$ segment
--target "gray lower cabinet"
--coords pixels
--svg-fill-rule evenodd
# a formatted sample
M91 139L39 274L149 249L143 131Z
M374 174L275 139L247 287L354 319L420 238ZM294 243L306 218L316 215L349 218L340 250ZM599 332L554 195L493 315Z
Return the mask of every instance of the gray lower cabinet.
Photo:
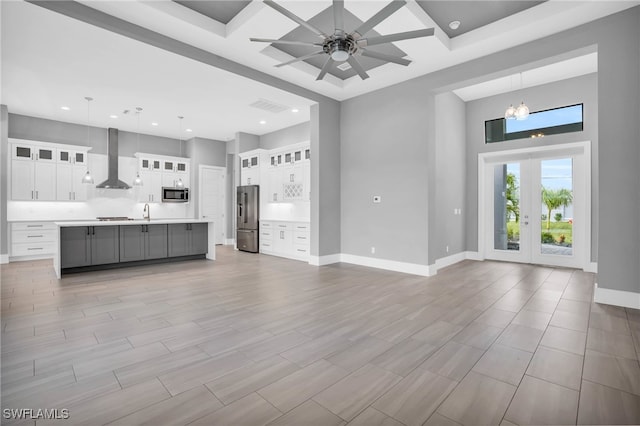
M61 268L67 268L106 264L119 262L119 239L118 226L85 226L81 227L65 227L61 229L60 255Z
M168 224L168 257L186 256L198 254L206 254L208 251L208 223L189 223L185 224Z
M167 247L167 224L156 224L154 225L134 225L120 226L120 262L144 260L163 258L167 257L168 252Z

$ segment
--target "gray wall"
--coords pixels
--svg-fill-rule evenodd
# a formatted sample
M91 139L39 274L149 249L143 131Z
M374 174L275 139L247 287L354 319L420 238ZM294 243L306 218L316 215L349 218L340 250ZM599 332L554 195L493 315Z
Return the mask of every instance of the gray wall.
M108 132L106 128L89 126L89 138L87 142L87 126L53 120L9 113L9 137L13 138L92 147L91 154L107 154ZM171 156L180 156L180 144L178 139L168 138L154 135L140 134L139 144L136 132L118 131L119 156L133 157L135 152L140 152ZM185 142L182 141L182 156L185 156Z
M340 129L341 117L339 103L333 104L322 103L311 106L310 145L311 165L311 243L310 252L312 256L323 256L341 253L341 172L341 142Z
M8 110L6 105L0 105L0 255L8 255L8 241L7 234L8 230L7 217L8 181L8 140Z
M431 153L436 152L435 95L485 80L509 75L522 70L591 51L597 44L598 58L597 89L597 141L606 141L606 148L593 153L597 159L598 217L598 285L605 288L640 292L640 227L635 226L640 208L640 170L637 166L640 155L640 80L640 6L632 9L535 41L474 60L400 84L342 102L342 249L344 253L369 256L370 240L384 238L381 258L427 264L429 250L436 250L427 231L436 227L434 183L436 159ZM470 207L476 203L469 197L463 211L468 228L477 217ZM368 198L374 194L383 196L383 204L373 206ZM395 191L403 196L390 195L393 202L385 205L385 193ZM400 206L411 200L413 213ZM467 164L477 160L469 148ZM467 185L467 194L476 192L475 185ZM492 112L492 118L503 114L502 110ZM550 136L541 143L554 143ZM473 172L468 170L468 179L473 179ZM614 226L623 222L630 226ZM476 240L470 235L468 243Z
M599 176L598 169L598 77L596 73L562 81L472 101L467 103L466 137L468 154L466 159L467 181L467 196L466 200L467 210L467 235L466 244L468 249L474 251L478 250L478 209L478 154L482 153L583 141L592 141L592 200L591 204L592 216L592 228L591 261L597 261L598 233L598 180ZM490 144L484 144L484 121L501 117L509 104L518 102L523 99L532 111L542 110L579 103L584 103L584 131L578 132L547 136L541 139L523 139Z
M239 154L244 152L249 151L260 148L260 136L252 134L241 132L237 132L235 140L237 148L236 152ZM239 156L238 159L239 162Z
M348 100L342 103L341 162L342 202L341 229L342 253L427 265L428 244L427 182L427 170L428 146L426 136L430 129L427 119L432 111L423 96L417 96L422 91L422 83L415 80ZM382 196L382 202L378 204L371 202L374 195ZM375 254L371 254L371 247L375 247Z
M306 122L273 132L265 134L260 136L260 148L266 149L268 150L302 142L310 141L310 122Z
M466 232L463 214L454 214L454 209L462 209L462 213L466 211L467 177L468 169L464 166L467 154L465 126L461 124L466 122L466 104L457 96L452 91L435 96L435 178L435 206L431 211L435 213L435 229L431 228L429 243L429 263L433 264L436 259L452 255L466 250Z
M222 167L226 167L226 155L227 143L222 141L196 137L185 142L186 150L182 152L191 159L190 184L190 189L194 216L198 218L199 198L199 165Z

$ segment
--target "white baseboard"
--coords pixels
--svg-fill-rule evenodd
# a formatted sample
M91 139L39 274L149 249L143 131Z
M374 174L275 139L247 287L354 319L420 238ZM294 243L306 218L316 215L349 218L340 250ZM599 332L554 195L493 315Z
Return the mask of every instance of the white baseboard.
M434 274L428 265L423 265L403 262L359 256L346 254L341 254L341 261L347 263L376 268L411 274L425 276L430 276Z
M436 259L434 267L435 267L435 272L440 269L447 267L467 259L467 252L460 252L440 259Z
M469 260L480 261L485 260L484 257L481 256L479 252L475 251L466 251L465 254L467 260Z
M597 262L588 262L584 269L582 269L586 272L597 273Z
M333 255L315 256L309 256L309 264L316 266L322 266L342 262L341 254L331 254Z
M5 264L9 263L9 255L7 254L0 254L0 264Z
M597 282L595 285L594 302L599 303L624 307L636 309L640 309L640 293L629 292L627 291L602 288L598 287Z
M233 238L225 238L224 241L223 245L235 245L235 239Z

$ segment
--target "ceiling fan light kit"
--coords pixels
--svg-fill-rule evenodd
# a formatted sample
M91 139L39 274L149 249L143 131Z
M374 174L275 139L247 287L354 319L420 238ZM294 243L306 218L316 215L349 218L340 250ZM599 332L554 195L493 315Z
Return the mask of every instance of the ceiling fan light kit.
M407 66L412 62L410 60L365 49L365 47L410 39L431 36L435 33L433 28L405 32L393 34L369 37L362 37L368 32L406 4L406 0L394 0L352 32L346 34L344 30L344 0L333 0L334 32L330 36L271 0L266 0L262 2L309 30L322 39L322 42L311 42L256 38L250 38L250 41L277 44L301 45L313 47L322 47L321 51L314 52L277 65L279 67L306 60L316 56L324 55L328 56L316 80L322 80L334 63L347 61L363 80L370 77L356 58L356 56L363 56Z

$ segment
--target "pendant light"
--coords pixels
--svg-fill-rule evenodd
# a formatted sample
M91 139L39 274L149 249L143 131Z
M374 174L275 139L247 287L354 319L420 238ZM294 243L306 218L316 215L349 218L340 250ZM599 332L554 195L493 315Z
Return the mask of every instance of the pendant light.
M506 109L505 114L505 119L508 120L516 119L516 108L512 105L514 104L510 104L510 106ZM513 90L513 76L511 76L510 79L510 92L514 91Z
M84 97L87 102L87 144L89 144L89 136L90 126L89 122L90 114L90 102L94 99L90 97ZM84 184L94 184L94 179L91 174L89 170L88 169L86 173L83 177L81 181Z
M180 157L182 157L182 142L181 138L182 132L182 121L184 117L182 116L178 116L179 122L179 135L180 153ZM184 182L183 182L180 177L176 183L176 188L184 188Z
M529 108L525 105L524 101L521 101L521 104L516 108L513 107L513 104L510 105L505 112L505 119L509 120L514 119L519 121L526 120L529 115ZM523 89L522 74L520 72L520 89ZM513 79L511 76L511 92L513 89Z
M142 109L141 107L136 107L137 121L137 151L139 151L140 127L140 116ZM134 187L135 186L143 186L143 181L140 176L139 171L139 169L138 169L136 177L133 182Z

